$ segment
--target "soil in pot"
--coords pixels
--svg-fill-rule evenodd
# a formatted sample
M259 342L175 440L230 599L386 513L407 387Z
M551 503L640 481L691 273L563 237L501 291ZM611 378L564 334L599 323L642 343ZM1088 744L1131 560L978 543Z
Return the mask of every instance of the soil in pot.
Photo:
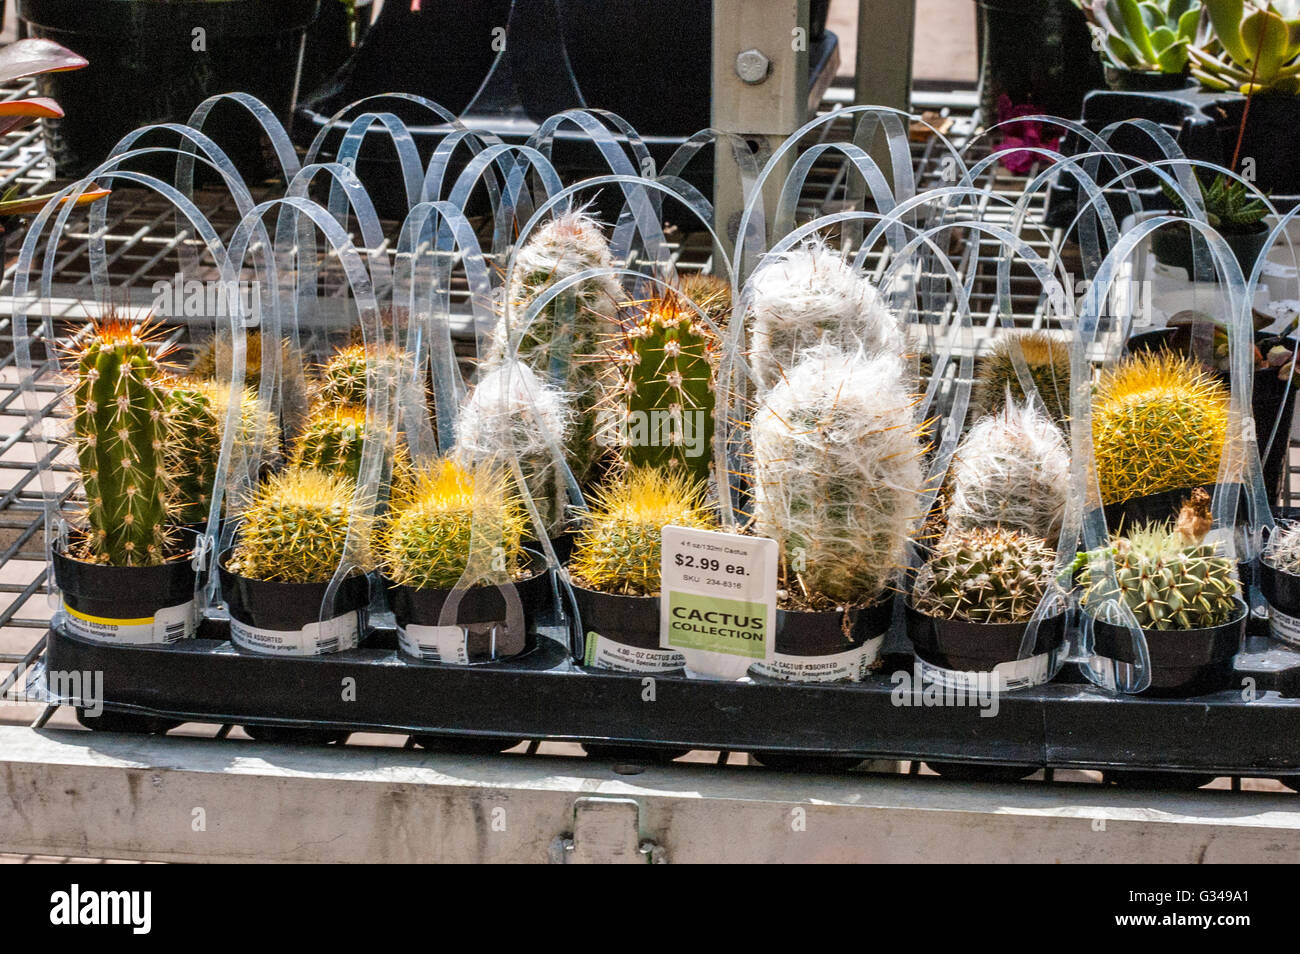
M369 603L369 580L363 575L348 577L336 591L331 616L321 621L321 607L330 583L291 583L254 580L231 572L227 567L229 551L218 561L222 590L231 616L230 637L233 644L250 652L281 655L310 656L350 650L358 646L365 623L365 611Z
M584 648L583 665L626 672L675 672L684 670L685 658L674 650L660 648L660 600L658 596L629 596L610 594L585 588L574 582L572 588L581 622Z
M424 660L463 665L497 661L521 655L535 644L537 619L550 605L553 593L552 578L540 554L529 553L528 576L513 583L519 603L514 619L507 596L496 586L476 586L460 592L454 625L440 625L443 610L455 591L448 589L420 589L387 583L391 605L397 622L399 643L405 654Z
M195 635L198 619L195 601L196 574L190 559L194 535L181 531L188 544L180 543L183 553L160 565L152 567L118 567L82 561L55 547L53 557L55 583L62 593L63 609L56 622L64 633L99 642L127 645L165 644Z
M1151 666L1151 686L1141 694L1154 696L1185 697L1220 691L1232 687L1234 657L1240 648L1248 614L1246 605L1238 599L1238 611L1230 621L1215 627L1191 630L1144 630ZM1093 619L1094 654L1132 665L1138 658L1138 651L1127 628Z
M1040 621L1032 654L1027 659L1017 659L1028 623L984 624L935 617L922 613L908 603L905 607L907 631L919 660L931 667L955 673L998 673L1001 677L1000 688L1008 690L1040 685L1050 680L1056 668L1053 656L1064 644L1066 614L1060 613Z
M893 618L893 594L869 606L823 611L806 611L777 609L774 655L771 661L761 660L750 666L750 674L783 680L804 682L859 681L877 664L884 637Z

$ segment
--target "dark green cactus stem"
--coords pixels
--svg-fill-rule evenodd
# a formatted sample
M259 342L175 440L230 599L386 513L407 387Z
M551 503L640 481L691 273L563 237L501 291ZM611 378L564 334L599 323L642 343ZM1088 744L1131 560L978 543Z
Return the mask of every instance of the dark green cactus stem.
M212 389L209 383L180 381L168 382L166 400L168 427L167 466L175 481L175 494L172 520L177 524L188 525L204 522L208 519L221 445L221 412L214 402Z
M694 480L706 480L709 475L713 434L714 394L713 341L708 329L692 321L691 315L667 301L654 301L629 330L621 396L624 426L623 457L633 467L685 468Z
M76 354L76 380L73 391L75 445L86 497L89 528L86 549L89 559L115 566L151 566L163 563L169 547L168 506L172 488L164 462L166 432L165 395L158 382L159 366L150 352L146 332L132 322L109 318L97 324L84 346Z

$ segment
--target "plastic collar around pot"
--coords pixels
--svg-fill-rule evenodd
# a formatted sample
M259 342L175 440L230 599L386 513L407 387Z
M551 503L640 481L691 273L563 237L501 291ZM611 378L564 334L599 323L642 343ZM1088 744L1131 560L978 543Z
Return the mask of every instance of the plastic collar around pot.
M894 615L894 595L890 594L867 606L816 612L778 609L775 631L775 652L773 660L755 662L750 668L750 674L797 682L860 681L876 664Z

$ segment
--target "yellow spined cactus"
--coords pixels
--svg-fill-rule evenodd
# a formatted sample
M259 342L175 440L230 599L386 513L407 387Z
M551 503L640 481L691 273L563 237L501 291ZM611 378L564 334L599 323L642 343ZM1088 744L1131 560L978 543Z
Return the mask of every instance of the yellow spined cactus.
M576 541L570 567L575 582L591 589L619 595L656 595L660 588L661 528L669 524L691 528L709 528L715 525L714 512L704 499L705 485L683 470L666 471L655 468L634 469L602 488L593 498L587 520Z
M505 470L485 465L469 468L452 459L441 459L417 468L377 534L376 553L389 578L396 584L418 588L452 589L469 565L478 575L478 584L503 584L517 577L523 561L522 539L527 525L525 510Z
M1102 502L1117 502L1159 492L1212 484L1216 479L1227 428L1229 396L1223 385L1189 358L1168 352L1133 355L1102 375L1093 397L1092 430Z

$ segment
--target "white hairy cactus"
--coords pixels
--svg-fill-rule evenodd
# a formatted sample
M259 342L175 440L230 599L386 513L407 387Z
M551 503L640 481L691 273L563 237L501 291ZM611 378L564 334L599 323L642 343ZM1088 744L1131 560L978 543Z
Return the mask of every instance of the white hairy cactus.
M784 369L790 368L799 352L826 340L848 351L860 346L868 353L902 354L907 339L902 324L867 277L821 241L812 241L764 262L751 278L746 291L749 321L752 332L751 349L753 367L766 387L774 386Z
M903 559L909 526L918 514L925 477L922 464L924 428L918 426L903 359L893 354L868 355L858 348L846 353L828 342L804 351L755 413L752 424L755 527L758 533L776 539L781 547L788 598L793 605L810 608L866 604L880 598Z
M1050 539L1058 532L1066 505L1069 482L1070 453L1063 433L1037 405L1016 403L1011 398L999 413L980 418L970 429L956 450L949 508L950 525L957 528L1000 527L1007 530L1018 530L1043 539Z
M491 463L502 467L504 454L511 448L517 457L530 495L534 501L548 534L556 534L563 525L567 495L558 460L551 447L562 448L571 429L571 412L565 394L519 362L506 362L483 374L462 408L457 425L456 455L466 463Z
M569 434L565 455L578 481L584 481L601 448L594 439L594 408L602 401L602 354L618 330L617 315L620 302L626 297L618 280L610 274L584 280L543 307L526 329L522 327L529 305L550 286L592 268L610 268L613 264L609 244L598 222L581 208L562 212L536 231L518 252L507 292L510 308L509 334L518 339L518 359L573 397L576 420ZM506 312L502 309L486 364L491 369L505 359L508 343Z

